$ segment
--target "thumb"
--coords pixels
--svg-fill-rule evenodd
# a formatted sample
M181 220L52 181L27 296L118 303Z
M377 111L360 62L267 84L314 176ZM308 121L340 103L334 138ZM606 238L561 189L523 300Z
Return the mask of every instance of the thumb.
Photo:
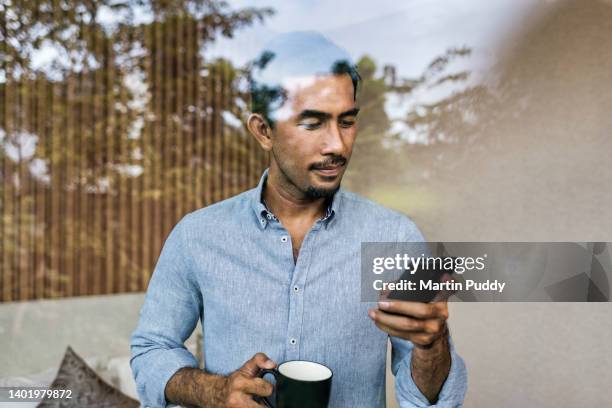
M439 291L438 291L435 296L431 302L446 302L451 296L457 292L456 290L447 289L443 289ZM439 281L443 283L451 281L454 278L448 273L444 273Z
M276 363L272 360L265 354L261 352L256 354L241 367L240 371L249 376L254 377L259 373L260 369L271 369L276 367Z

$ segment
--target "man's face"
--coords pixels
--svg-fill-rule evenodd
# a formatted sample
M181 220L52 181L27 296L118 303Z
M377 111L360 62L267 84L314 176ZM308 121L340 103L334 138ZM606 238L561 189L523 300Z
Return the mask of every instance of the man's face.
M287 99L283 106L274 113L276 124L272 138L272 164L278 167L283 178L300 192L310 198L329 197L338 189L352 152L353 145L356 135L356 118L358 111L354 103L353 84L349 74L291 78L283 84L287 94Z

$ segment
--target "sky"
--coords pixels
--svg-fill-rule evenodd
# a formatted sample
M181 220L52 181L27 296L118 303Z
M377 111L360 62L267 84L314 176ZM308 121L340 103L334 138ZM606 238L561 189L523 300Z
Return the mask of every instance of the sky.
M253 59L264 43L278 33L296 30L312 30L319 31L344 48L356 59L365 54L372 56L380 65L389 64L395 65L401 77L417 77L430 62L450 47L470 46L474 49L473 62L479 67L485 68L494 56L496 49L536 5L546 3L552 0L411 0L403 1L381 0L377 1L353 0L322 1L250 0L228 0L232 8L269 6L277 12L265 22L239 31L233 39L221 39L204 51L208 57L227 57L239 66Z
M277 13L263 22L237 31L232 39L220 38L202 51L208 58L223 57L230 59L236 66L241 66L252 60L264 44L276 34L296 30L314 30L322 33L349 52L355 60L366 54L374 58L381 70L384 64L394 64L399 77L417 78L432 60L445 52L448 48L467 46L473 49L468 68L473 71L486 70L495 60L495 51L537 5L552 3L556 0L379 0L374 2L369 0L337 0L333 1L313 0L228 0L229 7L234 10L246 7L270 7ZM50 66L50 61L66 59L49 43L44 43L41 49L32 52L32 66L36 69ZM109 10L100 10L99 20L111 29L123 15ZM146 22L150 13L137 7L135 14L137 22Z
M242 66L256 57L264 44L278 33L290 31L311 30L319 31L337 44L346 49L355 61L367 54L375 59L380 74L384 65L391 64L395 66L398 78L419 78L431 62L451 48L469 47L472 51L469 57L456 59L445 68L447 73L470 71L468 80L460 83L447 82L432 89L421 89L407 97L388 93L384 107L392 122L392 131L411 143L426 143L427 137L421 132L408 128L403 119L407 113L424 103L432 103L475 84L485 82L504 47L540 7L553 4L556 0L385 0L374 1L359 0L315 1L258 0L228 0L229 5L236 9L246 7L271 7L277 13L264 22L238 31L232 39L219 39L203 51L208 59L219 57L229 58L236 66Z

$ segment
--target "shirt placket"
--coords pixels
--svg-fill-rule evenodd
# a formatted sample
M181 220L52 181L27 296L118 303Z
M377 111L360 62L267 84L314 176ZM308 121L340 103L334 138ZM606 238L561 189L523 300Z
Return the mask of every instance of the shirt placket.
M302 349L302 342L304 341L303 330L304 302L305 287L307 282L307 278L315 237L320 228L321 222L318 220L305 237L302 243L297 261L292 274L287 274L290 281L289 292L289 307L286 344L286 360L297 360L301 358L300 350ZM285 230L286 243L288 247L287 252L293 258L291 239Z

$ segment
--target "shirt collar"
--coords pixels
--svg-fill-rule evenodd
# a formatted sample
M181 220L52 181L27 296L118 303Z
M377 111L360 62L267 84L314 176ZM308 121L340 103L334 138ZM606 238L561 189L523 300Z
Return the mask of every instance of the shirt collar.
M251 206L256 217L258 226L262 229L265 229L269 222L276 221L277 220L273 213L267 209L263 202L263 191L269 172L269 168L266 168L263 173L257 186L253 191L251 198ZM330 205L327 207L325 216L320 220L327 229L338 212L342 196L342 191L340 188L332 198Z

